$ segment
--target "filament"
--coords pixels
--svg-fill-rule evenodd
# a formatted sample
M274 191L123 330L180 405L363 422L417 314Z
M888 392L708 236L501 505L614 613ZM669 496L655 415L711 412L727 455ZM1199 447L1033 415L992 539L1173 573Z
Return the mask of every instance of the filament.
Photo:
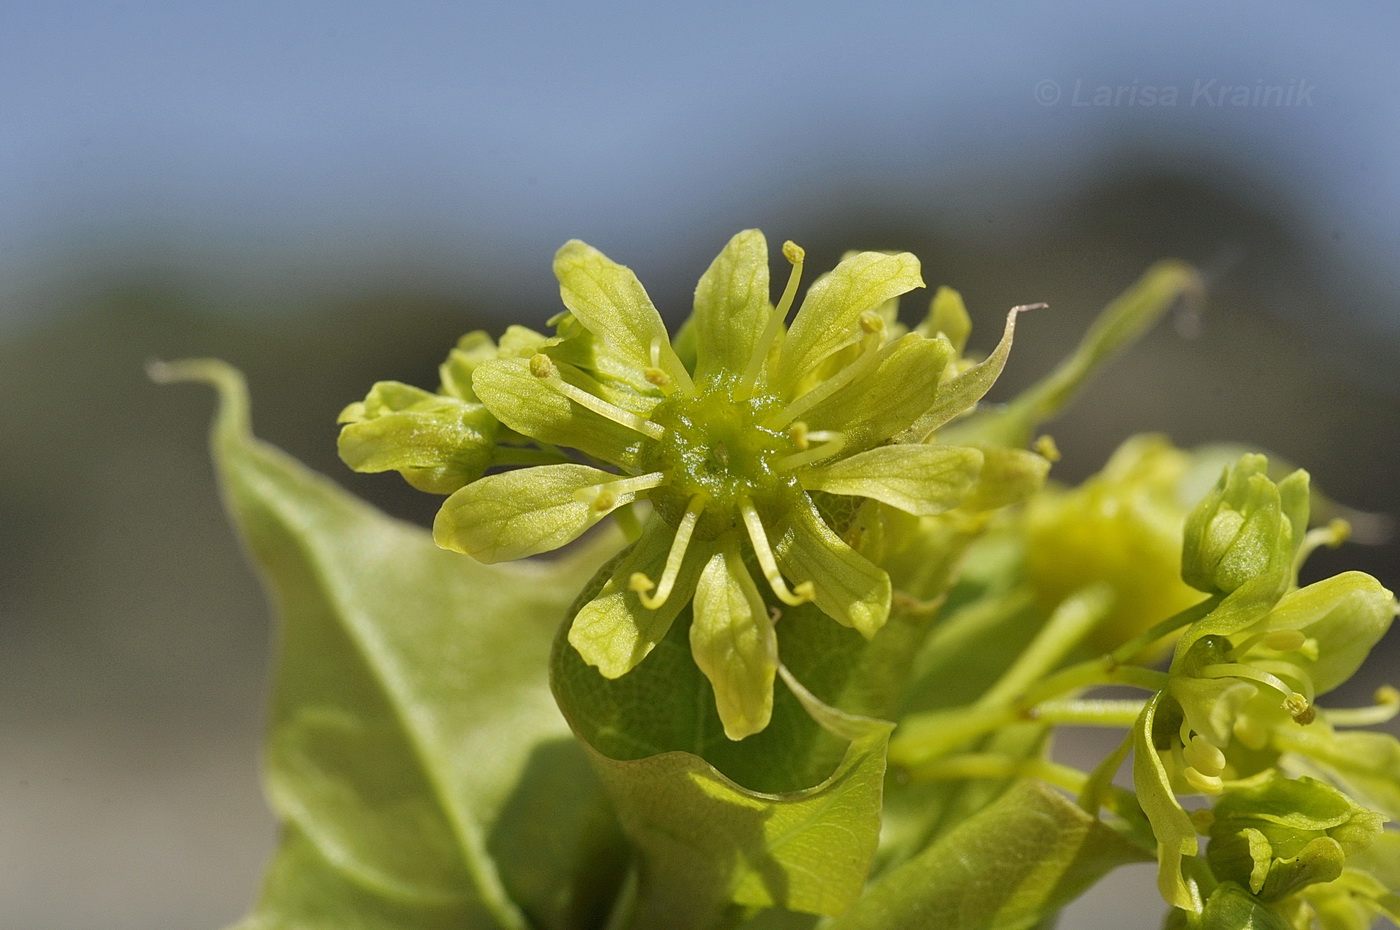
M814 588L809 580L796 586L795 590L789 590L779 570L760 518L750 501L746 499L740 503L742 515L754 550L765 578L778 598L790 606L796 606L812 600L814 596Z
M773 428L781 428L829 397L838 390L870 371L879 360L879 351L884 335L884 320L872 311L861 313L860 325L864 334L860 341L860 353L856 359L780 410L777 415L765 424Z
M643 606L650 610L655 610L663 606L670 596L681 567L694 529L705 504L705 495L695 495L691 499L676 531L659 584L654 584L644 573L636 572L630 578L629 587L637 593Z
M845 435L838 431L808 431L804 428L791 434L799 450L781 458L774 464L779 471L789 471L838 454L845 446ZM810 446L813 440L822 445Z
M783 244L782 253L792 266L788 281L778 304L770 315L764 330L755 346L753 353L736 392L741 400L751 398L754 385L793 302L800 280L805 259L805 251L790 240Z
M653 439L660 440L665 434L665 429L659 425L597 397L564 380L549 357L538 353L530 359L529 368L532 374L544 381L561 394L583 407L613 422L641 433Z

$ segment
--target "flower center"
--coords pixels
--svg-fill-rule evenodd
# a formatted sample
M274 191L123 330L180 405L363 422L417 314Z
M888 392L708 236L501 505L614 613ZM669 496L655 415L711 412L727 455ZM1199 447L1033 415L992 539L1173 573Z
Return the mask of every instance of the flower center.
M742 525L741 507L745 500L762 510L785 490L798 488L797 480L783 460L795 447L790 432L763 426L763 421L783 406L778 398L763 394L744 400L736 399L733 382L720 381L700 394L675 394L663 401L649 414L649 419L666 430L663 437L647 446L645 470L665 473L670 481L649 495L658 513L673 526L679 525L691 500L698 495L704 500L704 509L694 532L703 539Z

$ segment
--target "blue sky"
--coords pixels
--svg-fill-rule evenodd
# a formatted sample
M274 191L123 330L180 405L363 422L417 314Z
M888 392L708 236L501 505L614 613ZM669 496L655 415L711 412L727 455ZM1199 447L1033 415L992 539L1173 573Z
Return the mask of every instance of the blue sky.
M734 228L769 217L785 203L818 201L835 180L899 209L915 191L939 224L973 235L1014 235L1013 223L972 224L1009 207L1033 218L1035 205L1073 194L1114 145L1223 167L1221 181L1280 197L1324 259L1400 292L1389 268L1400 239L1400 63L1394 52L1400 8L1388 3L1179 3L797 4L329 3L329 2L0 4L0 272L10 284L77 241L150 240L178 258L276 268L280 262L354 266L370 256L413 254L434 274L497 277L540 268L557 244L574 235L642 261L694 249L707 256ZM1201 84L1310 86L1309 105L1229 107L1192 97ZM1079 106L1100 86L1131 89L1115 107ZM1145 87L1178 89L1175 107L1142 106Z

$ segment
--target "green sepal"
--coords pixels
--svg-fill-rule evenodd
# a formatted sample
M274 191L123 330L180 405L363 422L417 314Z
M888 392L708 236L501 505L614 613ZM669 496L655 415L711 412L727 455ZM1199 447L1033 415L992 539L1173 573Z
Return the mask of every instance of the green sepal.
M453 493L435 516L433 538L442 548L465 553L484 563L509 561L551 551L573 541L618 506L632 502L633 494L616 495L609 506L604 509L578 497L578 493L619 479L617 475L579 464L556 464L515 470L487 476Z
M778 363L769 383L779 394L787 394L806 373L834 353L858 340L861 332L859 320L862 313L875 310L890 299L923 286L919 260L910 253L859 252L844 259L830 272L816 280L809 289L784 340Z
M737 741L765 729L772 715L774 679L777 671L777 644L773 624L763 600L735 546L723 546L710 557L696 584L690 638L693 657L714 690L717 709L727 737Z
M646 608L630 585L633 574L640 573L655 581L661 579L676 531L654 514L646 523L641 536L619 561L599 592L585 603L573 618L567 639L587 664L594 666L605 678L617 678L632 670L666 635L673 621L690 600L698 575L708 556L708 547L695 542L687 551L675 584L668 599L656 609Z
M1157 717L1165 696L1160 692L1150 699L1133 727L1133 781L1138 801L1151 824L1158 846L1158 868L1157 887L1164 900L1175 907L1195 912L1200 910L1199 892L1184 879L1182 867L1182 857L1197 855L1198 845L1195 825L1176 798L1169 776L1156 745L1176 738L1170 727L1159 724Z
M972 411L1000 376L1008 359L1013 342L1017 317L1025 308L1018 307L1011 310L1007 315L1002 337L987 358L939 385L934 402L899 438L902 442L924 442L935 432L959 416ZM960 351L956 344L949 342L955 351ZM962 437L950 441L961 443Z
M844 436L846 454L862 451L883 442L904 430L932 404L944 366L952 354L951 346L943 338L927 339L911 333L882 347L875 369L866 377L818 403L802 417L812 430L835 430Z
M692 320L696 345L695 379L704 385L722 373L745 372L770 313L768 251L766 240L760 231L751 229L740 232L731 239L702 276L696 290Z
M448 494L481 476L490 465L498 421L483 405L437 394L397 382L377 382L363 401L346 406L338 419L342 426L337 447L341 459L355 471L373 473L396 470L414 487L429 493Z
M915 332L929 338L941 333L947 338L958 356L963 354L972 326L971 321L960 292L949 287L940 285L933 296L926 319L916 327Z
M993 510L1019 503L1028 499L1043 487L1050 469L1050 461L1037 453L1024 449L989 446L982 446L983 460L977 481L962 503L963 508L973 511Z
M532 374L529 359L501 359L485 362L473 373L473 386L485 406L506 426L536 441L579 450L596 459L623 467L634 465L642 442L642 434L575 403L544 379ZM603 394L593 379L572 366L557 364L558 377L596 396Z
M843 625L854 628L868 639L884 625L889 614L892 591L889 575L843 542L827 525L808 497L803 495L796 498L785 512L788 522L774 548L778 563L784 575L799 583L810 581L815 589L815 602L822 611Z
M871 498L915 515L934 515L957 506L975 483L982 465L983 455L980 450L970 448L899 444L882 446L806 470L800 476L804 489Z
M641 391L648 385L642 373L654 366L681 383L689 383L689 378L671 346L665 325L642 285L630 269L613 261L591 246L572 239L557 252L554 263L563 303L606 352L617 357L632 374L631 383Z
M1316 643L1316 652L1299 650L1288 654L1282 661L1299 668L1310 678L1317 694L1324 694L1350 679L1391 626L1396 608L1394 595L1369 574L1351 571L1315 583L1285 595L1271 610L1261 628L1271 631L1297 630Z

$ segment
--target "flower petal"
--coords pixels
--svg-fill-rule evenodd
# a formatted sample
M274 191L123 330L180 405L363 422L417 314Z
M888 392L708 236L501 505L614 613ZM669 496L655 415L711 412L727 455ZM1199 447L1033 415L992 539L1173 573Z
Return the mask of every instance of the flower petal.
M617 495L610 507L602 509L577 499L574 492L616 480L618 475L574 463L525 468L488 476L462 488L447 499L434 521L433 538L440 547L466 553L485 563L513 560L552 550L575 539L614 508L631 501L634 495Z
M801 494L786 513L790 522L774 550L783 574L799 583L810 580L815 590L815 602L820 609L843 625L854 628L867 638L871 637L884 625L889 613L892 590L888 574L845 544L826 524L806 494Z
M587 663L596 667L605 678L619 678L640 663L665 636L676 616L691 600L700 568L709 554L708 547L693 542L689 548L669 597L655 610L646 608L630 585L633 573L641 573L652 579L661 578L676 530L655 514L646 524L641 536L621 561L596 597L585 605L573 619L568 636L569 642Z
M577 449L599 460L625 467L635 462L643 437L640 433L576 404L545 381L531 373L527 359L497 359L482 364L473 373L472 384L483 404L505 425L524 435L541 442ZM592 393L590 379L568 366L558 365L559 374L566 381Z
M843 259L833 271L819 279L810 287L786 337L778 364L769 384L781 393L795 384L804 373L841 348L855 342L860 337L859 318L866 310L874 310L890 299L923 286L919 260L910 253L887 254L876 252L860 252Z
M733 237L702 276L696 290L693 321L697 343L696 379L700 380L724 371L744 372L749 364L770 312L768 250L764 235L759 230L744 230Z
M608 258L596 249L578 240L570 240L555 256L554 271L560 283L562 300L578 320L603 346L640 373L654 365L682 383L688 383L689 377L672 350L665 325L646 292L632 271ZM652 359L653 346L657 347L660 356L655 364Z
M713 686L717 708L727 737L736 741L763 730L770 721L773 704L773 687L777 666L777 644L772 622L755 583L739 557L737 549L731 546L716 552L707 563L696 586L690 640L694 660Z
M845 436L845 449L849 452L870 448L908 427L934 403L940 377L952 350L945 338L927 339L910 334L881 348L881 358L873 370L843 387L808 411L803 418L811 429L839 431Z
M957 506L975 483L983 460L983 452L972 448L913 445L879 446L824 466L803 470L799 476L804 488L838 494L871 498L916 515L933 515Z

